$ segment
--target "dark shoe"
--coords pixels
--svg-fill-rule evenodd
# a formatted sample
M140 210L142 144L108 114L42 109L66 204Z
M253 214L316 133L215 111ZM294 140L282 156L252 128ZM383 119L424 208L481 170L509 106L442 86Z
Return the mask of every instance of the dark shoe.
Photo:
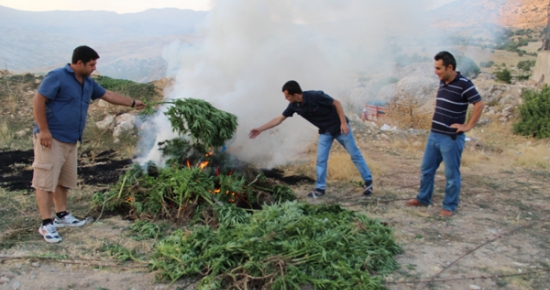
M445 209L441 211L440 214L441 217L451 217L453 214L453 212L448 210L445 210Z
M415 199L410 200L405 203L406 206L427 206L425 205L420 202L415 198Z
M372 195L373 191L373 184L372 180L370 181L366 181L363 187L363 194L364 196L368 196Z
M317 198L321 196L325 195L325 190L319 189L314 189L312 192L308 193L308 197L315 198Z

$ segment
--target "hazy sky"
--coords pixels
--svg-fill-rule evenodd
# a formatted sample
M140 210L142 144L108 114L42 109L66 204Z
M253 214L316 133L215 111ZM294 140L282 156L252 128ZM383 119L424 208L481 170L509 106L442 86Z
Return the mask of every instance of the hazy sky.
M97 10L114 11L118 13L127 13L138 12L153 8L173 8L199 10L210 10L210 0L146 0L98 0L90 1L68 0L51 0L47 1L41 0L0 0L0 5L20 10L33 11L69 10Z
M40 0L0 0L0 5L20 10L33 11L71 10L97 10L114 11L118 13L127 13L138 12L153 8L173 8L199 10L209 10L212 6L214 1L210 0L157 0L153 1L149 0L100 0L88 1L66 0L52 0L48 1ZM431 0L430 8L434 8L456 0Z

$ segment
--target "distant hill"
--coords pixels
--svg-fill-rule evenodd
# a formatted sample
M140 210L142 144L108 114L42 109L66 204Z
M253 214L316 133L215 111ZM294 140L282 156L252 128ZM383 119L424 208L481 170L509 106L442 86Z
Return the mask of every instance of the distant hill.
M34 12L22 11L0 6L0 69L6 69L17 73L26 72L45 72L69 62L72 51L78 45L86 44L96 49L101 57L97 69L102 75L142 82L159 79L165 76L167 64L162 58L163 48L177 40L184 43L196 42L198 38L196 26L204 20L209 12L174 9L152 9L137 13L118 14L114 12L98 11L64 11ZM470 37L482 37L486 39L495 35L500 26L511 28L536 28L541 30L546 26L547 20L549 0L456 0L431 11L425 16L437 27L450 28L449 34L463 33Z
M451 27L474 26L490 24L494 24L510 28L516 28L520 29L531 28L539 28L547 26L549 0L457 0L433 10L432 16L436 24L441 27Z
M0 68L15 71L45 71L69 62L72 51L78 45L86 44L97 50L101 57L98 67L99 72L113 77L131 79L135 81L146 81L162 78L165 65L161 60L162 48L177 39L183 41L189 41L196 31L196 24L203 20L208 12L176 9L151 9L143 12L122 14L103 11L66 11L34 12L22 11L0 6Z

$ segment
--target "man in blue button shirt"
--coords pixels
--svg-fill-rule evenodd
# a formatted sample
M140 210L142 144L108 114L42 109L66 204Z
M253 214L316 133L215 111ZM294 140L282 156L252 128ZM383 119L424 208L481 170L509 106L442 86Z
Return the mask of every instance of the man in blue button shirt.
M334 99L322 91L302 91L300 85L295 81L288 81L282 88L283 93L289 104L286 110L279 116L275 118L258 128L251 129L249 137L253 139L264 131L279 125L288 117L292 117L295 112L304 118L315 126L319 128L319 134L316 167L316 182L315 189L307 195L310 197L316 198L325 194L326 184L327 165L331 146L335 139L346 149L357 168L364 181L363 193L366 197L373 193L372 175L360 151L356 145L349 122L344 113L342 105L339 101Z
M34 149L35 159L33 165L33 176L32 185L36 190L36 196L39 209L42 219L42 223L38 231L48 243L56 243L62 240L56 229L62 227L78 227L85 224L85 220L79 220L66 211L66 205L68 189L77 187L77 142L82 140L82 134L85 126L88 108L91 101L100 98L112 104L133 107L140 109L144 108L144 104L140 101L126 97L105 89L96 83L90 76L95 69L99 55L91 47L81 46L74 50L71 63L62 68L51 71L44 78L33 100L33 107L35 120L34 129ZM55 206L56 216L52 221L51 207L53 202Z

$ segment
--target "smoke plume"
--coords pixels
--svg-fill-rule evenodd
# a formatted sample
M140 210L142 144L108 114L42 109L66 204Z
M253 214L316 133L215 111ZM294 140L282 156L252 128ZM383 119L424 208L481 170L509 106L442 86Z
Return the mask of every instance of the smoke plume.
M238 115L239 126L235 138L230 147L231 153L240 159L264 167L283 165L293 160L316 140L317 129L297 115L286 120L278 127L262 133L259 137L253 140L248 138L248 132L281 114L288 104L281 91L282 85L289 80L297 80L304 90L321 90L337 99L344 96L344 91L357 83L358 74L374 75L392 70L395 61L394 48L401 39L413 40L421 38L426 31L427 24L422 21L426 9L433 1L383 0L358 1L354 0L320 0L316 1L284 0L254 1L248 0L213 1L213 7L200 27L200 39L192 43L174 43L164 51L164 57L169 65L168 74L175 79L175 84L167 94L167 98L197 98L207 100L218 108ZM158 134L156 142L174 137L166 119L161 112L155 119ZM147 159L158 162L159 158L153 147Z

